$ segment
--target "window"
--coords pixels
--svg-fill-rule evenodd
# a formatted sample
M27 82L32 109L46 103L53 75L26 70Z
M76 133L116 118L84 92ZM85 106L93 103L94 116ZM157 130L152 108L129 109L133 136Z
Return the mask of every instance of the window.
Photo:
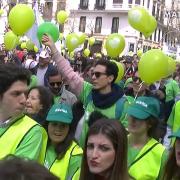
M89 0L80 0L80 8L84 9L87 8L88 8L88 6Z
M111 33L117 33L119 28L119 17L114 17L112 20L112 24Z
M142 36L142 32L140 32L140 36L142 39L143 34Z
M86 17L85 16L81 16L80 18L79 31L84 32L85 32L86 24Z
M113 4L117 4L116 3L118 4L122 4L123 2L123 0L113 0Z
M131 4L132 4L132 0L128 0L128 3Z
M152 11L152 15L155 16L155 5L153 5Z
M46 21L50 21L52 18L53 6L53 2L47 2L46 0L45 5L43 11L43 17Z
M154 36L154 41L156 41L156 35L157 31L155 29Z
M135 4L139 4L140 6L140 0L135 0Z
M158 38L158 42L160 42L161 34L161 30L159 28Z
M96 17L95 28L95 33L101 33L102 21L102 17Z
M97 7L98 6L104 6L105 4L105 0L96 0Z
M147 7L148 9L150 5L150 0L148 0Z
M134 52L134 43L130 43L129 46L129 53L130 51Z
M145 0L143 0L143 7L145 4Z

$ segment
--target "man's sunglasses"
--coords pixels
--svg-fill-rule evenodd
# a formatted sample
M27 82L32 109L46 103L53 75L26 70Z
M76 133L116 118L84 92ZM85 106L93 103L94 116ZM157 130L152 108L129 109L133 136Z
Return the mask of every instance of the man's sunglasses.
M92 76L96 75L94 76L97 78L98 78L102 75L108 75L106 73L100 72L92 72Z
M54 85L61 86L62 84L62 82L50 82L50 84L49 82L50 86L56 86Z

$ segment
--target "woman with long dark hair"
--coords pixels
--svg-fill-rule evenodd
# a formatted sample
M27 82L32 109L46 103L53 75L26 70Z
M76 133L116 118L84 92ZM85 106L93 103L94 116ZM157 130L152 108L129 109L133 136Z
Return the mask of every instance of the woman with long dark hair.
M74 133L73 116L71 106L61 103L59 104L54 104L49 111L46 119L47 121L48 141L45 159L45 165L50 171L52 173L62 180L67 180L71 179L75 180L79 180L81 161L82 156L83 152L82 150L74 140Z
M125 128L116 120L104 118L98 120L94 123L90 127L86 140L83 159L82 163L81 170L80 180L128 180L127 165L127 136Z

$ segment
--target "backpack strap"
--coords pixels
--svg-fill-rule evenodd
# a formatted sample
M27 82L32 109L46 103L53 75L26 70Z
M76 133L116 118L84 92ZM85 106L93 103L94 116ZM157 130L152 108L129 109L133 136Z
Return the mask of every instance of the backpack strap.
M141 159L149 152L157 145L160 143L158 142L154 144L146 151L134 161L127 167L129 168L133 165L138 161Z

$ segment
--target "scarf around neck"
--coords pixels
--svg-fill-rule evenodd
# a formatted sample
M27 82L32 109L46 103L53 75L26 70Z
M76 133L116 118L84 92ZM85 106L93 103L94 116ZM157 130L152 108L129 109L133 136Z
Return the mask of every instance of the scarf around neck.
M95 106L99 108L104 109L111 107L112 105L116 103L117 100L121 98L124 94L122 89L116 84L113 84L111 87L112 89L110 93L104 94L100 94L98 90L92 90L92 99Z

